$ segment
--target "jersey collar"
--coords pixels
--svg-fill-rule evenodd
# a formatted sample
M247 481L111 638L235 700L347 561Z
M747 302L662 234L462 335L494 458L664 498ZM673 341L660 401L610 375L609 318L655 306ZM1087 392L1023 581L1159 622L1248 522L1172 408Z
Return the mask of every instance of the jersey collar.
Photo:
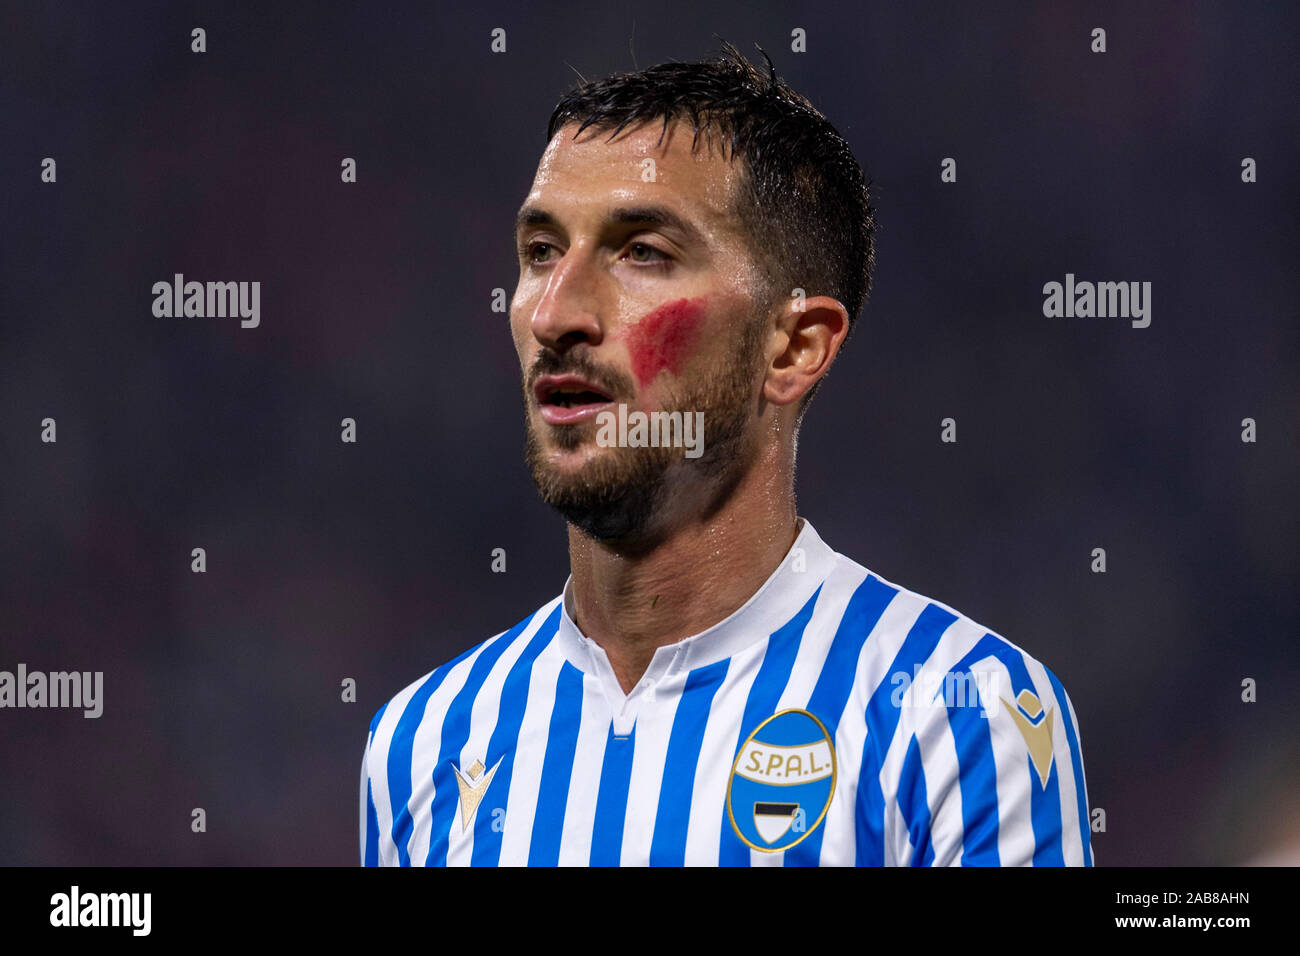
M835 562L836 554L819 536L809 521L800 518L801 528L793 544L773 573L743 605L723 620L701 632L657 649L642 682L654 683L673 673L709 665L728 658L773 633L795 616L826 578ZM558 639L567 659L581 671L604 678L613 675L605 652L596 642L583 635L573 620L572 573L565 581Z

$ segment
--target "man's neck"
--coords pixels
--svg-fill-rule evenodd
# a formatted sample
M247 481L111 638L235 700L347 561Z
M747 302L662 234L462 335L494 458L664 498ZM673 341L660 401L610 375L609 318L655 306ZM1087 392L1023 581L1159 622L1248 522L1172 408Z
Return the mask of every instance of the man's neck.
M677 523L652 549L634 555L591 539L570 525L569 534L575 622L581 631L604 649L625 694L640 680L658 648L697 634L720 622L745 604L774 572L791 547L799 532L792 487L761 467L750 472L719 509L705 517Z

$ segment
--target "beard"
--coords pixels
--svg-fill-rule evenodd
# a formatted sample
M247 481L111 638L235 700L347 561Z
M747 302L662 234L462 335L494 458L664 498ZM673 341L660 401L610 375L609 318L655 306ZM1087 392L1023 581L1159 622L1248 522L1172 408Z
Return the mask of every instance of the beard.
M762 325L751 320L741 334L735 357L723 370L704 373L700 379L669 395L661 410L688 415L703 411L702 450L699 458L687 459L681 446L607 447L576 470L564 471L547 462L532 414L526 416L525 461L544 501L591 538L601 541L627 541L643 538L673 492L674 467L691 470L692 475L711 485L711 500L718 503L738 483L756 455L756 442L748 436L749 418L758 403L755 384L762 339ZM593 365L584 351L560 356L548 350L541 354L528 381L541 375L573 372L600 386L618 402L617 396L633 394L629 378ZM580 425L550 427L550 440L557 449L572 450L586 442L595 443L595 424L591 420ZM525 381L525 407L532 393Z

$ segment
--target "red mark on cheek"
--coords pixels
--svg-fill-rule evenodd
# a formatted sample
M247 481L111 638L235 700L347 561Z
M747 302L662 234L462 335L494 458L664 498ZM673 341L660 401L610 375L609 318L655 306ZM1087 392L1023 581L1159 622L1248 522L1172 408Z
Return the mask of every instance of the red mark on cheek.
M643 387L649 384L662 369L677 374L693 350L706 316L706 296L690 299L685 298L666 303L644 316L626 332L626 338L633 373Z

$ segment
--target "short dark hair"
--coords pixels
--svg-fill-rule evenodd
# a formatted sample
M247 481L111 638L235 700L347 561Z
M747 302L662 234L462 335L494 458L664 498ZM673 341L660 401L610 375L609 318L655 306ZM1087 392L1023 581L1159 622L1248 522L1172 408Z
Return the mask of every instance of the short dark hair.
M662 120L665 134L671 121L689 120L694 129L693 150L702 132L711 133L741 161L742 176L735 211L745 231L753 257L765 279L762 295L767 307L798 286L808 296L831 295L848 310L850 334L869 294L874 263L874 212L870 204L870 186L845 139L809 101L778 78L769 57L766 77L724 40L722 53L699 63L668 62L634 73L619 73L575 87L558 101L547 127L547 142L566 124L579 122L575 137L588 127L610 131L611 140L627 127ZM805 395L804 406L816 390L816 386Z

